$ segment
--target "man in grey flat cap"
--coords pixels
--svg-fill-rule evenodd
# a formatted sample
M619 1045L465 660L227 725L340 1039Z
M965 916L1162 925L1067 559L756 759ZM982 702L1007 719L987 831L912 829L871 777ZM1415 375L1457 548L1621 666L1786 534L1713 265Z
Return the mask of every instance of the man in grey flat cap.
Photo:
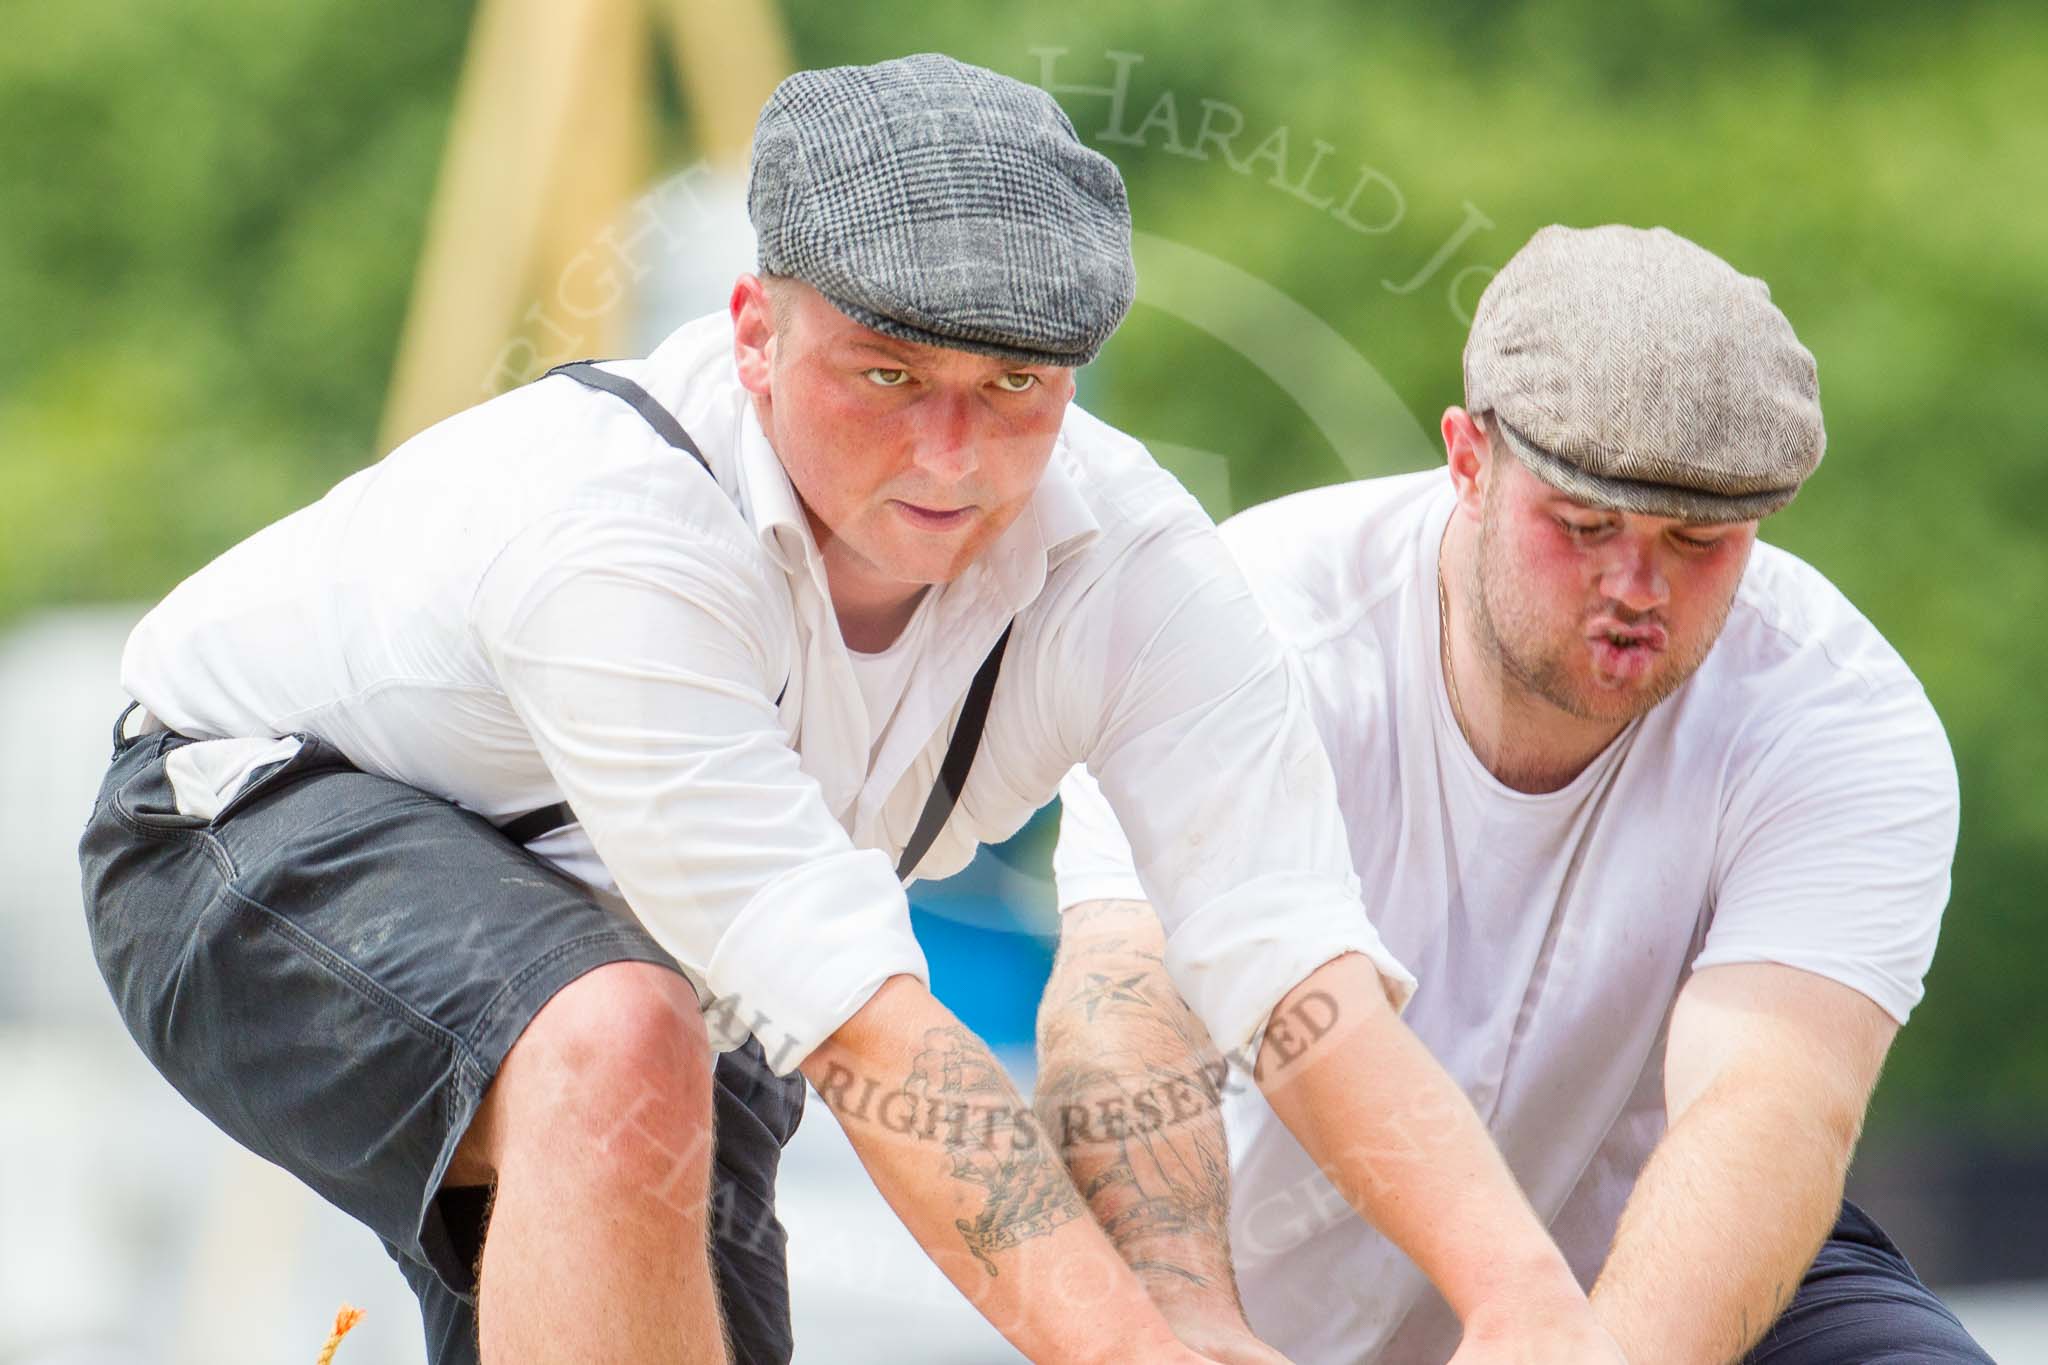
M125 649L114 757L80 851L94 948L126 1024L153 1062L215 1123L377 1231L420 1296L434 1361L788 1360L792 1346L774 1170L812 1081L891 1205L947 1274L1022 1351L1040 1361L1195 1361L1090 1218L1045 1132L987 1051L931 996L902 885L962 867L979 843L1013 834L1077 762L1096 774L1144 857L1175 981L1214 1038L1257 1057L1272 1102L1354 1201L1430 1272L1469 1325L1466 1362L1620 1359L1461 1094L1395 1017L1414 982L1368 923L1307 701L1210 523L1139 445L1072 406L1073 376L1115 329L1134 293L1124 187L1042 91L938 56L793 75L761 114L750 195L762 269L737 280L727 312L684 325L645 360L579 365L446 420L192 575L142 621Z
M1852 1148L1888 1045L1920 996L1948 889L1957 825L1956 773L1940 723L1906 664L1817 570L1757 539L1758 520L1788 502L1820 461L1824 442L1814 363L1761 283L1664 229L1546 227L1505 265L1481 299L1465 350L1465 403L1442 416L1447 469L1309 491L1239 514L1222 532L1308 685L1376 928L1422 981L1404 1016L1471 1100L1613 1336L1639 1365L1746 1360L1781 1365L1988 1360L1843 1188ZM1184 1338L1211 1348L1256 1334L1303 1365L1443 1361L1457 1345L1457 1324L1408 1258L1333 1197L1322 1161L1241 1090L1215 1115L1120 1139L1084 1121L1107 1105L1135 1107L1153 1080L1213 1064L1160 966L1146 849L1083 774L1068 780L1056 867L1065 928L1040 1027L1040 1107L1063 1132L1070 1169ZM1107 976L1125 987L1115 1002L1095 1003L1087 983Z

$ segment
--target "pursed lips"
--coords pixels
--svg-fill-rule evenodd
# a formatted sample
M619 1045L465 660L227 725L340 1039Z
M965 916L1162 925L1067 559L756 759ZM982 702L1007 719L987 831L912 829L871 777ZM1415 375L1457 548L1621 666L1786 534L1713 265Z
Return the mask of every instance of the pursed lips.
M1595 621L1588 633L1588 639L1604 642L1620 648L1646 648L1652 651L1664 651L1668 642L1668 635L1664 627L1647 623L1625 624L1613 618L1602 618Z

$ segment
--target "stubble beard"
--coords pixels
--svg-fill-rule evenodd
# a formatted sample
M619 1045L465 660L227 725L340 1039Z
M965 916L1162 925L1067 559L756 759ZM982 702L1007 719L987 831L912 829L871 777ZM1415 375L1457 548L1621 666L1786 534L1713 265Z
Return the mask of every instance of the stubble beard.
M1733 599L1723 602L1711 629L1700 635L1687 656L1667 659L1642 687L1627 690L1603 689L1592 692L1576 679L1568 661L1572 651L1588 648L1582 630L1563 643L1553 643L1551 628L1511 593L1513 572L1502 556L1499 520L1489 497L1483 507L1477 552L1468 571L1467 600L1473 604L1477 638L1490 666L1502 678L1510 705L1517 694L1546 704L1579 721L1622 727L1648 713L1682 686L1700 666L1723 627Z

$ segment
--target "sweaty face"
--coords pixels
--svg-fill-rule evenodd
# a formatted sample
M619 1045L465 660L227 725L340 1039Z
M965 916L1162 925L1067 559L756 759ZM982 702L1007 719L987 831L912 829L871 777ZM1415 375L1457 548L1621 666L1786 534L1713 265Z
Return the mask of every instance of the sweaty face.
M1696 671L1720 633L1756 535L1756 522L1702 524L1610 511L1575 502L1536 477L1498 440L1493 445L1471 593L1480 634L1508 682L1581 720L1624 724L1654 707Z
M1044 472L1073 389L1072 371L903 342L859 325L806 284L775 280L774 336L767 346L765 385L755 390L764 428L805 506L832 573L835 595L849 582L869 591L955 579L1023 511Z

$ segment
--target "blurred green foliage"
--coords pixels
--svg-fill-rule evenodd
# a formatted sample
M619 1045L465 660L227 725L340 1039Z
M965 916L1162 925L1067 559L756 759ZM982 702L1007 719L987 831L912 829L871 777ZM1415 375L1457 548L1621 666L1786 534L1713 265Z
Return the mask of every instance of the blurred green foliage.
M1424 463L1438 413L1459 398L1463 317L1485 276L1543 223L1664 223L1765 279L1820 362L1831 454L1807 492L1765 532L1827 571L1913 663L1948 723L1966 804L1953 901L1926 1002L1899 1044L1873 1123L2035 1133L2048 1115L2048 1015L2032 977L2048 956L2048 731L2039 690L2048 671L2048 463L2040 459L2048 293L2048 12L2025 6L1804 3L1508 4L1463 0L1391 10L1328 0L1276 8L1106 0L1076 8L785 3L799 61L818 66L936 48L1035 81L1051 48L1055 85L1107 85L1129 52L1128 134L1170 95L1183 152L1156 123L1138 145L1115 141L1105 96L1062 95L1082 135L1123 167L1140 231L1235 270L1320 323L1278 323L1254 290L1240 315L1202 321L1151 289L1087 383L1092 407L1162 448L1217 452L1228 464L1186 473L1218 514L1303 486ZM9 5L0 92L0 623L37 604L151 596L369 458L468 31L469 8L367 0L225 0L190 8L82 0L66 6ZM1342 410L1362 384L1388 386L1401 420L1333 434L1300 399L1320 392ZM1241 170L1217 143L1192 148L1206 111L1240 163L1283 127L1287 154ZM1347 193L1365 165L1379 176L1344 220L1310 200ZM1292 194L1319 141L1328 148L1314 184ZM1402 291L1448 245L1434 275Z

